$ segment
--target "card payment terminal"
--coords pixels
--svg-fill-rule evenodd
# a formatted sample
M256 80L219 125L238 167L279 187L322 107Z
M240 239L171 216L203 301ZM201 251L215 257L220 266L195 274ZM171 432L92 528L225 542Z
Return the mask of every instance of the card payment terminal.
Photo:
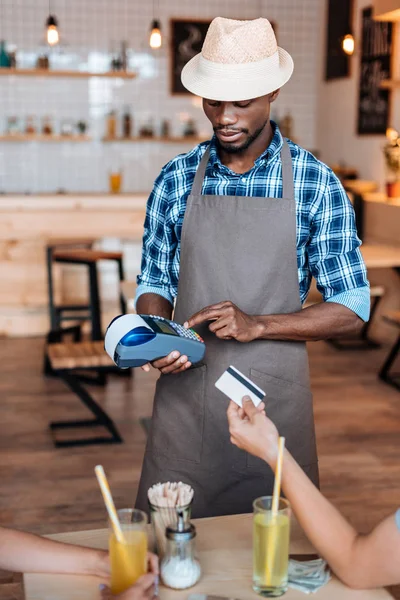
M148 315L126 314L117 317L109 324L105 336L105 349L107 353L119 368L137 367L166 356L173 350L179 351L181 355L185 354L193 365L204 357L205 349L205 344L201 337L192 329L187 329L175 322L158 316Z

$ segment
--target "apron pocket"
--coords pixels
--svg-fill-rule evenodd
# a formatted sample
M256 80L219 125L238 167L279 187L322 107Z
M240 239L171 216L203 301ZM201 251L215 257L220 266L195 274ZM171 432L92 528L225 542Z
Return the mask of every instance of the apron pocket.
M294 382L276 377L259 371L255 369L250 369L250 379L265 391L266 395L264 400L268 417L275 423L280 435L285 437L285 444L289 451L300 465L308 465L317 461L313 412L312 395L310 389ZM264 470L265 463L260 459L248 454L247 459L248 467Z
M153 411L150 449L153 453L169 459L200 463L202 450L205 409L205 388L206 366L205 365L174 375L161 375L157 383Z

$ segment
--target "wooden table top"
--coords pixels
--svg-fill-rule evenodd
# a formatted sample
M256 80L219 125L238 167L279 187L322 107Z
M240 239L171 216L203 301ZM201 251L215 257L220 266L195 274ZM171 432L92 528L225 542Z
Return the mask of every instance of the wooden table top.
M241 600L255 600L260 597L252 590L252 514L194 520L197 530L197 547L202 568L202 577L199 583L193 588L179 592L160 586L160 600L186 600L190 593L214 594ZM24 574L25 600L99 600L99 578L88 576L30 574ZM351 590L333 577L329 583L312 597L329 600L388 600L393 597L384 589L364 591ZM106 529L54 535L50 537L57 540L100 548L107 548L108 533ZM312 553L313 549L296 523L292 525L290 554L304 554ZM302 600L306 597L303 593L289 588L288 592L284 595L285 600Z

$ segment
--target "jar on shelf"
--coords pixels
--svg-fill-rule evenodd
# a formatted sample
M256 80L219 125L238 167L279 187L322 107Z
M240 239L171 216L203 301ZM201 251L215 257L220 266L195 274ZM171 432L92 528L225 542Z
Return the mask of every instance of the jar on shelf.
M60 133L64 136L72 136L74 132L74 126L71 120L67 119L66 119L62 121Z
M26 119L25 129L25 133L29 135L32 135L36 133L35 119L33 115L29 115Z
M195 545L196 529L192 524L185 525L183 513L178 514L178 522L176 527L171 526L166 528L166 548L164 556L161 563L161 577L165 586L175 589L186 589L195 585L201 577L201 568L199 562L196 557Z
M17 117L15 116L9 116L7 120L7 133L12 135L16 134L20 132L19 127L19 121Z
M50 116L44 116L42 122L42 133L45 135L52 135L53 133L53 128L52 121Z

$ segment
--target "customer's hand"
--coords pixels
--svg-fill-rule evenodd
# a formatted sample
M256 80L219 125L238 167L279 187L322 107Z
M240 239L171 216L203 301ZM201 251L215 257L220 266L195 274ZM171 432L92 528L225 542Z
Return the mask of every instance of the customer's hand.
M266 416L263 403L256 408L249 397L245 396L242 401L243 409L231 400L227 413L231 438L231 442L238 447L264 460L274 469L278 453L278 432L273 422Z
M154 368L159 369L161 373L166 374L175 374L187 370L191 365L191 363L186 355L180 355L179 351L173 351L167 356L152 362L151 364ZM140 367L146 372L150 371L150 364L148 363Z
M102 600L152 600L155 596L155 580L157 576L153 573L148 573L140 578L132 587L118 595L113 595L107 586L101 586L101 596Z

